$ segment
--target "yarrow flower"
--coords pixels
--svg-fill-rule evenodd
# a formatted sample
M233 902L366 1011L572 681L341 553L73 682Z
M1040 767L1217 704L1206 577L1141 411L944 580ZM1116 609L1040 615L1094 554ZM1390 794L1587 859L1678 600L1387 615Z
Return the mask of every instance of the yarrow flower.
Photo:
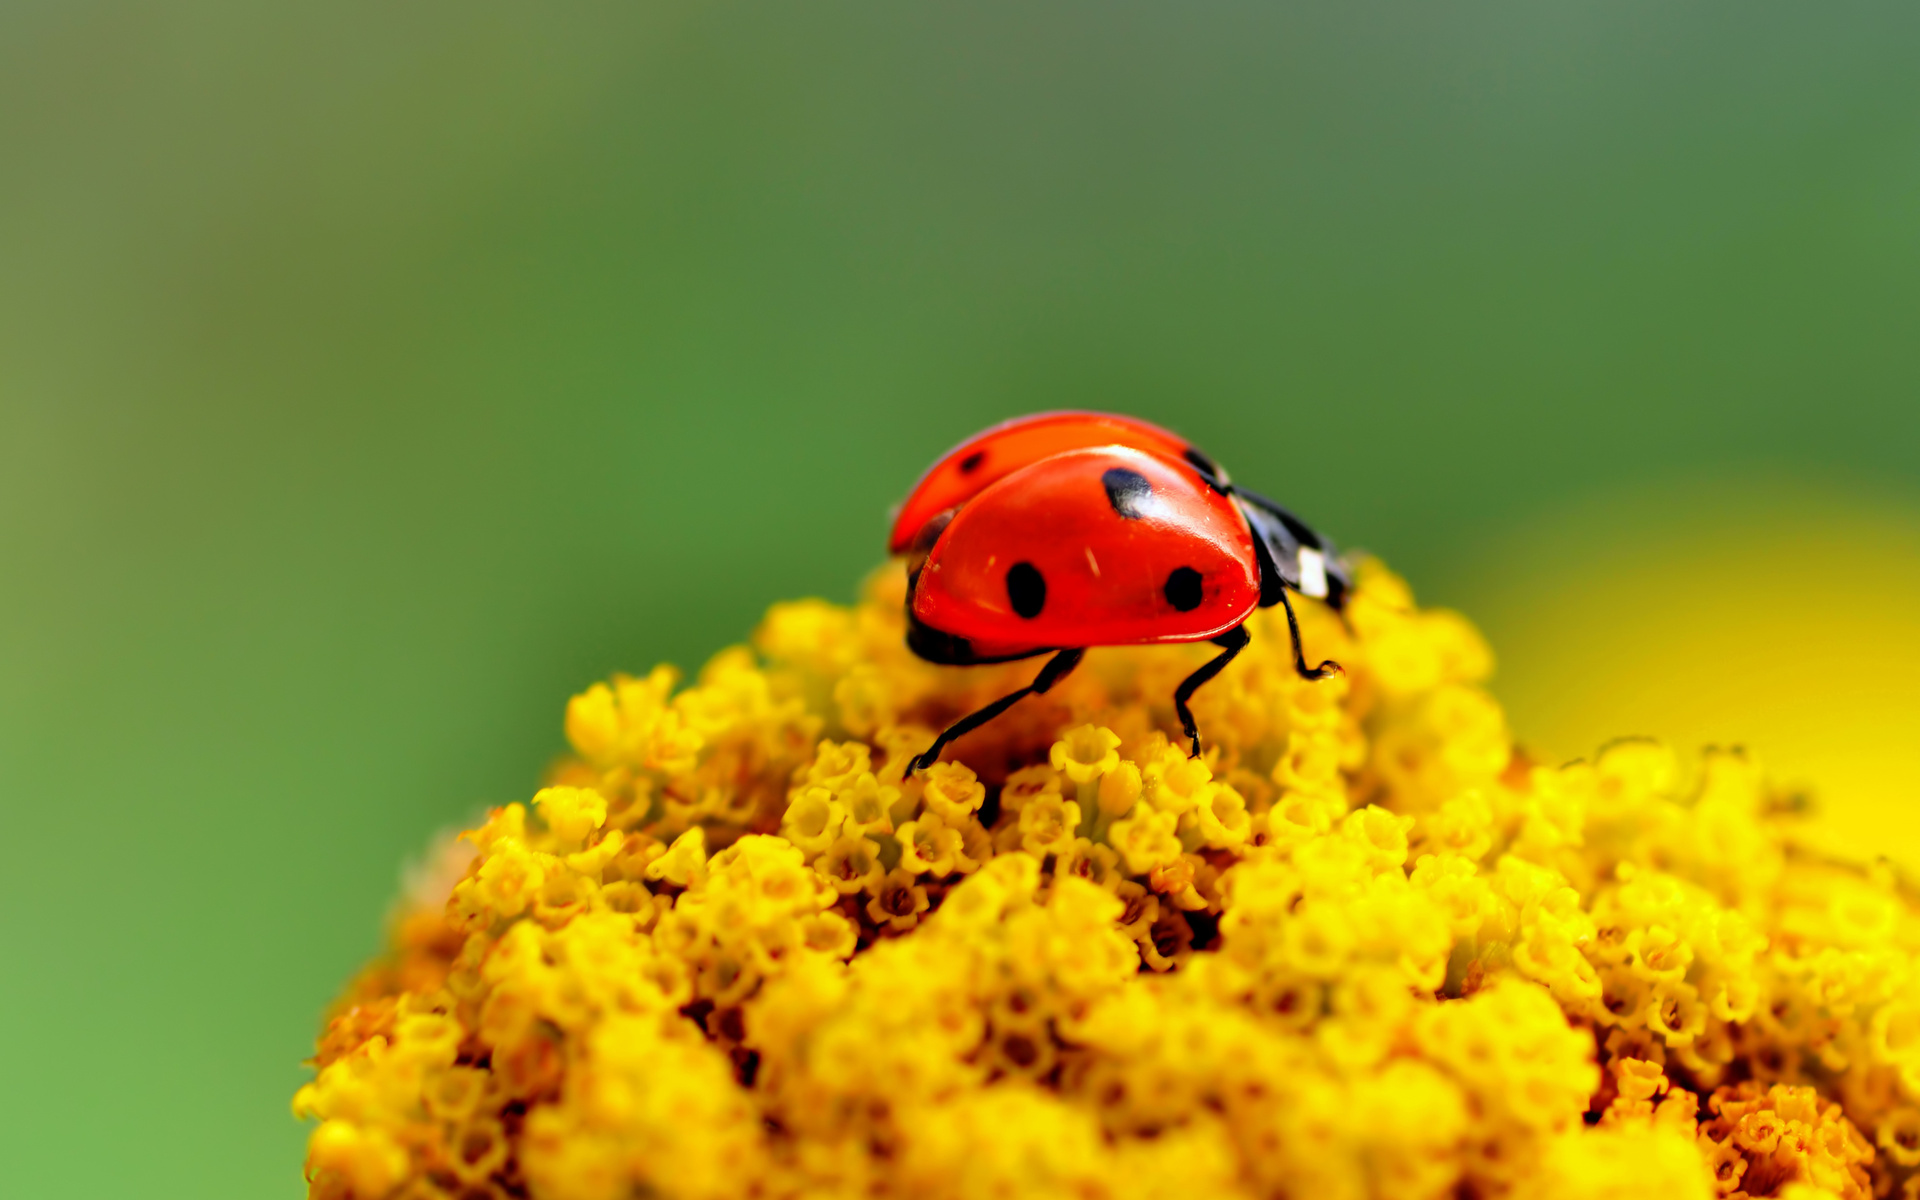
M313 1122L305 1170L315 1200L901 1197L1786 1197L1920 1197L1920 906L1886 863L1837 853L1813 816L1736 751L1684 757L1650 741L1620 741L1569 765L1546 765L1517 747L1484 683L1492 657L1467 621L1415 606L1404 582L1367 563L1344 615L1303 604L1307 640L1346 667L1324 682L1298 678L1282 620L1256 613L1251 648L1194 700L1207 753L1188 759L1168 697L1209 650L1176 646L1094 649L1078 673L963 740L924 773L907 767L946 722L1025 682L1033 665L933 668L905 649L899 565L876 574L855 608L805 601L775 606L748 646L721 651L688 686L669 668L592 685L566 707L571 754L530 802L499 807L444 858L450 889L415 888L385 954L350 984L333 1009L293 1109Z

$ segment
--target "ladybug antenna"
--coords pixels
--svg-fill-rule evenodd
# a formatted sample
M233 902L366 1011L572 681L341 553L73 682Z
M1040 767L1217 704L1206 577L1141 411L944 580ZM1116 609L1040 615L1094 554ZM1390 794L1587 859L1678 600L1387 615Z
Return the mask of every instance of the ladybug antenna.
M924 770L934 764L945 747L955 740L997 717L1029 694L1044 694L1076 667L1084 654L1084 648L1075 647L1061 650L1043 667L1031 684L1015 691L966 716L940 733L930 748L909 763L909 773Z
M1295 668L1300 677L1309 681L1315 681L1337 673L1343 673L1343 668L1336 662L1327 659L1312 669L1307 667L1303 652L1301 637L1296 615L1286 594L1286 590L1282 588L1279 595L1280 601L1286 613L1292 646Z
M1185 679L1175 691L1174 703L1184 734L1191 740L1190 758L1198 758L1201 752L1196 722L1189 707L1189 701L1196 691L1215 676L1249 644L1250 637L1243 624L1211 640L1213 644L1223 647L1223 652L1204 664Z

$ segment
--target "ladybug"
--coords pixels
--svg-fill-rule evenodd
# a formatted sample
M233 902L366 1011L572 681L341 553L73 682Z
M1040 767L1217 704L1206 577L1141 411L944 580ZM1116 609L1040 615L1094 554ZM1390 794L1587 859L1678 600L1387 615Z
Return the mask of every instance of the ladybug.
M1028 694L1044 694L1076 667L1091 646L1210 641L1222 652L1188 676L1174 692L1174 705L1195 757L1201 745L1188 700L1249 644L1244 622L1256 608L1282 604L1287 614L1296 671L1311 681L1341 670L1336 662L1307 667L1288 589L1342 608L1351 582L1334 546L1278 504L1234 484L1212 459L1167 429L1126 416L1074 411L1032 415L994 426L953 449L925 473L896 513L889 551L908 556L907 646L922 659L942 665L972 665L1053 654L1032 683L957 721L910 764L925 770L953 740L995 718Z

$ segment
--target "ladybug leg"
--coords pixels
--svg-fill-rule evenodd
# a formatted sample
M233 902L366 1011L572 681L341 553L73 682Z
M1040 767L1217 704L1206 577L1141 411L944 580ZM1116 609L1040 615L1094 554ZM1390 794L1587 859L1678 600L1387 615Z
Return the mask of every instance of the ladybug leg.
M1286 595L1285 589L1281 589L1280 598L1286 613L1291 639L1296 671L1304 680L1315 681L1336 673L1343 673L1343 668L1336 662L1328 660L1311 669L1306 666L1297 618Z
M942 750L953 741L997 717L1029 694L1044 694L1078 665L1084 653L1084 648L1061 649L1041 670L1032 684L1011 693L968 715L946 729L938 736L930 748L909 763L909 772L924 770L937 761Z
M1200 751L1200 744L1195 720L1189 707L1189 701L1198 688L1212 679L1250 643L1250 637L1243 624L1211 640L1216 645L1223 647L1223 652L1207 662L1187 677L1177 688L1174 697L1174 703L1184 733L1191 741L1190 757L1198 758Z

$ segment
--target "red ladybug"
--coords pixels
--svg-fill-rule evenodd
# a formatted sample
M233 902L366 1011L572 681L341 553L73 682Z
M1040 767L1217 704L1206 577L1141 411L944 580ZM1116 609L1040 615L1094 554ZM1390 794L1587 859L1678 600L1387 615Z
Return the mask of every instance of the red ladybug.
M1196 757L1200 742L1188 702L1195 691L1227 665L1250 641L1243 623L1256 607L1285 606L1298 673L1316 680L1341 669L1333 662L1307 667L1288 588L1341 608L1351 584L1332 545L1279 505L1233 484L1213 460L1170 431L1134 418L1087 412L1055 412L1020 418L991 428L955 448L926 471L898 512L890 538L891 552L908 554L907 645L924 660L946 665L992 663L1054 653L1032 683L949 726L911 768L931 766L947 744L998 715L1028 694L1043 694L1076 666L1088 646L1211 641L1223 651L1184 680L1174 694L1175 708Z

